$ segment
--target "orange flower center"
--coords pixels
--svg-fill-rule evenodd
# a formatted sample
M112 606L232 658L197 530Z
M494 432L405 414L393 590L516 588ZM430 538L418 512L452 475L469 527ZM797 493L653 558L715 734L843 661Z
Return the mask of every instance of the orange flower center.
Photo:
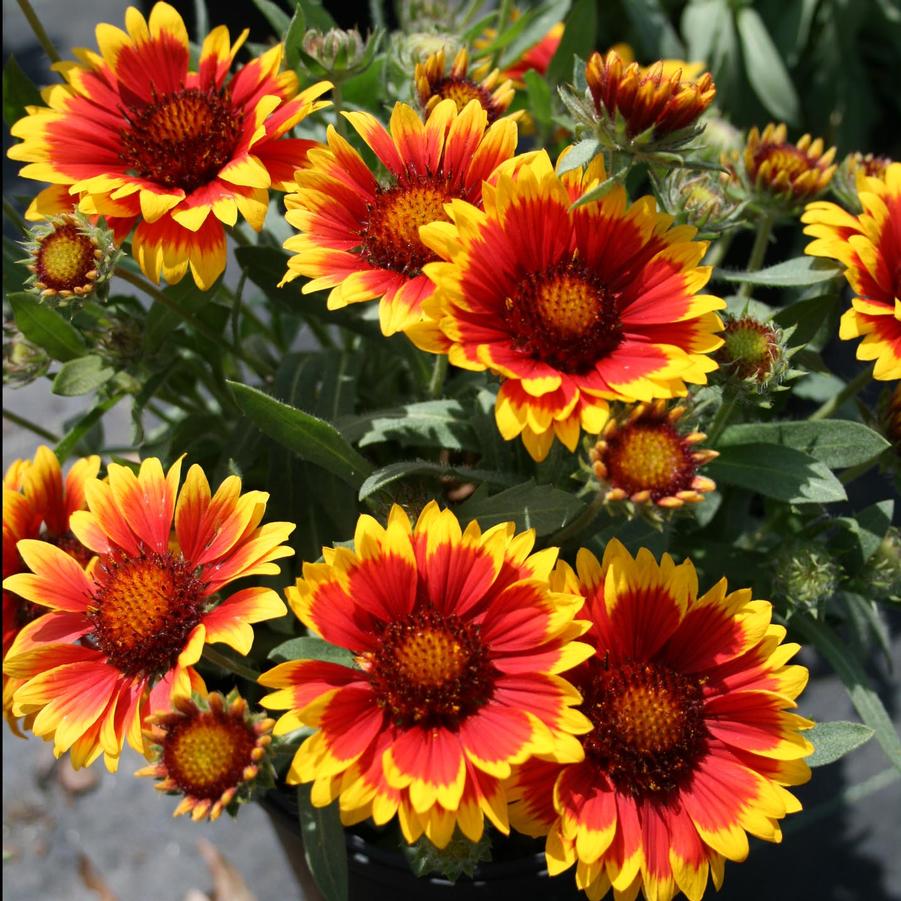
M620 344L622 332L614 300L596 276L578 262L569 260L543 272L529 274L522 279L512 297L506 299L506 322L513 334L518 350L567 373L585 373Z
M169 188L181 188L186 194L211 181L231 158L243 131L244 115L233 107L228 89L206 90L188 88L160 97L154 96L153 102L143 107L129 107L124 113L128 126L120 131L122 146L119 158L138 176Z
M695 678L675 672L661 665L627 662L600 669L586 690L583 710L595 726L585 741L586 754L604 770L619 790L638 796L671 790L691 768L703 750L706 733L703 714L703 701L700 682Z
M184 795L199 799L218 800L227 790L243 783L245 769L253 765L252 753L256 746L256 733L242 718L235 718L224 712L200 712L177 723L169 729L164 742L162 757L169 776Z
M70 223L59 226L39 241L39 246L34 258L34 268L36 279L43 287L57 292L88 288L96 277L95 260L96 245L89 237L81 232L75 224Z
M499 112L491 94L480 85L467 78L451 76L440 79L432 88L433 94L437 95L443 99L454 99L458 113L462 111L468 103L474 99L478 101L488 115L488 123L494 122L498 117Z
M418 275L424 264L437 259L434 253L422 243L419 237L419 227L434 221L448 221L443 205L451 199L445 182L421 176L418 180L378 190L375 201L368 206L368 220L360 233L363 255L376 267L400 272L410 277Z
M672 496L679 491L688 489L697 469L689 446L673 427L666 421L643 422L639 420L625 425L607 438L607 449L603 459L610 484L631 494L650 489L652 499L656 501L663 497Z
M724 345L718 352L716 357L720 363L730 366L735 374L742 378L766 379L771 373L775 359L778 355L778 343L772 328L748 317L727 320L723 334Z
M479 636L479 627L452 615L446 617L431 608L413 613L404 620L389 623L382 634L379 649L369 657L370 679L379 704L387 709L399 726L452 727L480 708L491 696L495 671L488 659L487 650Z
M147 552L135 557L119 551L100 557L94 572L95 592L87 613L94 625L93 640L111 664L129 676L159 676L174 667L190 633L201 620L204 610L203 586L185 561L169 552L162 554Z

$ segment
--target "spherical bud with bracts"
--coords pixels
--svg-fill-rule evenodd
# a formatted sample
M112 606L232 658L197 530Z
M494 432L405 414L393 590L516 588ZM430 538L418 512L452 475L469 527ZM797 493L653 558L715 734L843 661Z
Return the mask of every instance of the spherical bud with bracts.
M304 66L313 77L342 81L365 70L371 62L378 47L380 37L378 33L370 35L364 40L357 28L347 30L334 28L324 32L317 29L310 29L304 35L298 50Z
M836 151L834 147L825 151L823 139L813 139L807 133L795 144L787 141L787 125L769 123L761 133L755 126L749 132L743 155L743 171L746 187L758 204L784 211L789 211L823 193L829 185L837 166L832 163Z
M700 124L704 125L703 139L698 146L698 155L706 161L719 164L724 156L729 157L740 154L744 146L744 138L742 132L723 117L717 108L710 108L701 119Z
M722 336L724 342L714 356L721 368L712 377L749 395L766 395L769 391L779 390L781 382L792 373L789 367L789 352L786 348L782 331L771 322L762 322L747 314L739 317L726 314L723 318L725 327Z
M884 179L891 159L869 153L865 155L859 152L854 152L847 155L838 167L829 187L842 206L855 214L861 213L863 208L858 195L861 186L861 180L870 177Z
M689 224L698 229L701 237L713 237L736 226L740 220L741 213L745 205L730 198L726 191L729 178L728 174L703 171L699 172L686 169L678 169L669 173L663 183L662 199L667 212L674 216L677 224Z
M864 579L868 596L878 599L887 599L896 603L901 602L901 530L893 526L887 531L879 547L866 563Z
M436 53L443 52L447 58L454 58L463 45L458 36L442 31L424 31L401 35L394 35L389 44L389 57L394 69L402 73L407 80L417 65L423 63Z
M217 819L225 809L234 815L239 804L251 799L254 790L265 790L274 786L274 770L268 756L274 720L263 714L251 714L246 701L234 690L225 697L218 692L173 700L173 710L153 714L146 719L150 727L144 734L148 742L151 765L135 772L136 776L149 776L157 779L156 790L184 797L172 815L190 814L193 820Z
M841 572L827 549L820 544L812 542L796 542L785 546L776 555L774 565L773 593L786 601L790 607L813 607L828 600L835 592Z
M51 361L49 355L42 349L25 338L12 321L3 323L3 383L16 387L22 387L43 376L49 368Z
M31 273L26 283L29 288L61 309L77 309L88 296L102 296L121 251L116 249L111 231L99 222L93 223L80 212L52 216L30 228L30 239L22 244L29 254L23 262Z
M688 410L683 405L667 409L666 402L658 400L650 404L637 403L623 419L610 418L600 438L590 450L591 467L605 494L605 499L610 502L629 501L636 505L673 509L701 501L716 486L712 480L697 474L701 466L718 456L717 451L695 447L707 437L704 433L679 428L679 422Z
M472 841L457 829L448 844L443 848L438 848L423 834L410 848L411 853L410 866L415 875L421 877L430 874L439 875L454 883L461 876L473 877L480 862L491 860L491 842L490 835L486 830L478 841Z
M401 30L409 34L435 28L440 28L452 31L456 22L456 17L462 4L453 0L401 0L395 5Z

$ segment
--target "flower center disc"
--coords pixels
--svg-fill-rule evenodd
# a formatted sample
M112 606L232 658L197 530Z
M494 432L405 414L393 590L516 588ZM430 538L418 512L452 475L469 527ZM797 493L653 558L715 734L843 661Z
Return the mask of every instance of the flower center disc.
M621 342L621 329L613 298L596 277L577 262L570 261L544 272L530 274L523 278L512 297L506 300L506 322L516 338L518 350L567 373L583 373L592 369L597 362L611 353Z
M481 707L491 696L495 672L488 659L487 650L480 639L478 625L462 622L457 616L443 616L432 609L412 614L404 620L390 623L382 634L379 648L371 657L370 680L380 704L389 710L398 724L404 727L415 725L452 727Z
M638 796L671 790L691 768L703 749L706 733L700 684L697 680L655 664L627 663L598 671L586 692L584 711L596 726L585 742L586 751L607 773L618 789Z
M66 290L70 291L88 285L92 280L88 275L95 268L94 243L73 224L60 226L41 240L35 259L35 273L37 280L47 288L57 292Z
M164 743L163 760L169 775L184 794L195 798L217 800L229 789L242 783L245 768L254 764L251 755L256 746L256 735L243 721L213 712L204 712L176 724L169 732Z
M608 448L605 461L608 471L608 479L613 486L621 488L631 495L644 490L650 490L654 500L687 489L697 469L688 446L671 425L660 422L653 424L629 424L608 439Z
M202 585L182 559L168 552L164 554L148 553L133 557L120 551L100 558L94 573L97 584L88 614L94 625L93 637L99 649L105 653L110 663L127 675L160 675L174 666L189 634L200 621L204 607Z
M244 116L233 108L227 89L203 91L194 87L160 97L142 108L129 107L124 113L129 126L121 130L122 149L120 156L123 162L139 176L170 188L181 188L188 194L212 180L231 158L243 130Z
M433 92L442 98L454 100L458 113L462 111L469 102L474 99L478 101L488 115L488 123L492 122L499 116L492 97L490 93L478 84L466 78L451 76L442 79L434 85Z
M372 265L385 269L397 271L411 277L419 274L424 264L437 259L434 253L422 243L419 237L419 227L434 221L448 221L443 205L451 199L445 184L424 176L420 181L379 190L375 200L368 208L369 218L360 234L363 253Z
M807 154L791 145L781 144L760 147L755 157L755 165L758 171L764 162L769 162L771 167L771 178L780 173L785 173L791 182L812 167L812 163Z

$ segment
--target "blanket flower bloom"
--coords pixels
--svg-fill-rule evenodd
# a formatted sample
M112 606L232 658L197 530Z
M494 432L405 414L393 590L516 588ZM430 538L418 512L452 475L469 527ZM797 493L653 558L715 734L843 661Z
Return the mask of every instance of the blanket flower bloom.
M634 559L618 541L611 541L601 563L584 548L577 557L578 576L564 564L557 565L558 589L579 590L586 599L581 615L593 622L587 635L597 654L568 675L584 695L582 709L595 726L583 739L585 760L564 766L539 760L526 762L517 773L511 824L530 835L547 834L546 856L551 875L576 865L576 883L594 901L612 889L616 900L634 899L641 888L646 898L669 901L681 890L692 901L702 899L709 873L718 889L722 884L725 860L743 861L749 851L747 833L772 842L782 839L778 820L801 806L785 787L805 782L811 773L803 758L813 750L800 731L814 724L790 711L808 678L806 668L786 663L800 646L782 643L787 630L771 623L771 604L752 598L749 588L728 593L725 578L699 598L696 572L690 560L677 566L667 554L659 563L643 548Z
M85 506L85 483L97 476L101 460L97 455L79 459L73 464L64 479L57 457L48 446L40 446L32 460L14 460L4 475L3 490L3 578L24 571L24 563L17 549L17 541L27 538L41 538L52 543L82 563L87 563L92 555L71 533L69 523L71 515ZM3 593L2 622L3 627L2 650L4 660L20 629L47 611L4 588ZM15 691L23 681L3 675L3 714L13 732L21 737L17 718L12 711L12 700Z
M705 494L716 487L712 480L698 474L699 467L720 455L715 450L694 447L706 438L705 433L679 431L677 424L687 411L686 407L678 405L668 409L665 402L657 400L651 404L637 404L623 421L610 419L590 452L593 472L605 488L605 500L610 501L630 500L639 504L652 504L666 508L675 508L702 501Z
M442 260L425 266L425 274L436 284L436 291L423 305L424 321L406 332L422 350L447 354L451 363L469 370L490 370L504 378L496 404L496 423L505 440L520 436L533 459L544 460L556 436L571 451L575 450L581 429L596 435L608 419L608 400L635 402L685 395L687 382L703 385L716 364L709 355L723 343L716 333L723 325L714 311L726 305L720 298L695 293L710 279L710 267L698 266L708 244L691 240L696 232L692 226L671 227L672 217L657 212L654 199L646 196L628 206L624 188L618 184L600 200L571 209L572 203L607 176L600 156L587 167L557 175L543 150L511 176L503 172L483 189L484 212L469 203L454 201L448 209L453 222L429 224L420 231L423 240Z
M240 478L226 478L213 496L201 467L192 466L179 492L181 459L164 474L158 458L145 459L137 476L125 465L109 464L107 481L89 480L84 487L87 509L71 514L69 526L76 539L98 558L86 568L50 541L20 540L16 547L29 571L7 577L3 587L50 611L21 630L7 653L3 672L26 681L13 695L14 715L36 714L32 731L45 738L53 737L56 756L69 750L74 767L89 765L103 752L108 769L115 770L125 740L141 751L143 717L152 710L167 709L171 697L189 696L200 679L193 668L207 643L223 642L245 655L253 643L251 624L283 615L287 610L273 590L259 587L243 588L217 604L219 593L234 581L251 575L279 573L275 561L294 552L283 544L295 526L290 523L261 523L268 494L256 491L241 494Z
M184 796L172 816L190 814L195 821L207 818L215 821L223 811L249 799L255 782L261 776L272 783L272 765L266 760L274 720L259 714L250 714L247 702L233 690L227 697L217 692L192 698L174 698L172 711L153 713L146 719L150 728L145 732L150 746L151 765L136 771L135 776L149 776L158 780L154 787L159 791Z
M380 825L397 815L406 841L413 843L424 833L435 846L446 847L456 826L473 842L482 837L485 815L503 832L509 832L503 783L513 765L538 752L550 759L580 760L582 750L574 734L589 729L589 720L571 710L580 697L558 674L583 661L592 649L574 640L586 626L572 618L581 600L577 595L550 591L547 582L557 549L530 554L535 538L533 531L515 535L513 523L503 523L483 532L475 521L462 530L454 514L430 502L413 527L400 506L393 506L385 528L366 514L358 519L354 548L325 548L321 564L304 564L303 578L287 591L290 606L304 623L330 643L349 650L348 665L314 659L284 662L260 677L261 684L279 690L262 698L263 707L289 711L279 718L273 734L289 733L304 724L317 728L296 753L287 778L289 783L312 782L312 803L323 807L339 796L342 821L348 825L370 817Z
M443 206L456 197L480 206L483 180L489 178L497 166L514 156L517 138L516 124L507 116L489 125L487 114L478 101L470 101L460 113L454 100L447 98L434 106L424 124L415 110L403 103L395 104L388 131L368 112L343 113L388 171L387 181L381 185L356 150L330 126L328 132L328 147L310 151L307 168L296 172L296 192L286 195L287 221L301 233L287 240L283 246L293 252L282 285L302 275L310 279L302 288L304 294L329 288L328 309L378 298L382 333L388 336L420 320L421 301L434 289L421 267L437 257L420 241L419 226L437 220L448 220Z
M133 254L148 278L179 282L189 267L199 288L207 290L226 267L225 226L235 225L239 213L259 232L267 212L269 187L285 191L314 141L284 137L300 120L328 103L316 99L332 86L322 81L301 92L294 72L280 72L283 46L273 47L229 78L229 70L248 33L244 31L233 45L224 26L216 27L203 41L197 71L189 71L189 41L184 22L172 5L155 3L147 21L134 6L125 11L126 32L106 23L97 27L98 51L75 50L78 60L55 66L67 83L46 88L42 95L45 106L35 106L10 129L22 142L10 148L9 157L27 163L20 175L53 184L29 207L28 218L69 211L76 200L81 213L105 216L120 243L132 232Z
M469 72L469 54L467 48L460 48L448 73L446 69L445 50L441 49L416 65L414 78L419 102L426 115L443 99L452 99L456 104L458 112L462 112L468 102L475 98L485 110L490 124L507 112L515 94L512 82L508 79L502 81L499 69L490 70L490 62L483 63Z
M858 182L858 196L864 210L858 217L829 202L809 203L802 216L806 233L817 239L808 245L805 252L811 255L835 259L846 266L845 276L854 293L851 308L842 315L839 335L843 340L863 339L857 349L857 360L875 361L874 378L882 380L901 379L901 232L901 163L892 163L887 166L883 177L862 177Z

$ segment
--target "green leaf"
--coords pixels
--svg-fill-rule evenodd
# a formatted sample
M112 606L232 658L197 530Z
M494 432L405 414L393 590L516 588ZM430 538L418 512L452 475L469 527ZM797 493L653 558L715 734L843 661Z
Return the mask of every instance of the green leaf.
M795 347L807 345L825 329L830 337L833 333L832 322L832 315L838 299L837 291L798 301L780 309L772 316L772 320L782 328L796 327L788 340L789 346Z
M798 381L792 391L795 396L814 401L821 404L830 399L845 387L845 382L830 373L822 372L809 372Z
M333 17L323 5L321 0L297 0L297 6L302 8L307 27L325 31L338 26Z
M861 423L848 420L821 420L816 421L753 423L734 425L726 429L720 438L717 447L726 447L759 443L779 445L802 451L833 470L853 466L869 461L890 445L884 437Z
M341 824L337 801L326 807L316 807L311 803L311 785L302 785L297 788L298 815L306 862L316 884L326 901L349 901L347 854L343 828Z
M716 83L718 96L722 98L731 96L738 81L738 45L733 14L728 0L692 0L684 9L681 21L681 30L687 44L686 59L706 61Z
M552 109L551 90L547 80L535 70L529 69L523 75L523 80L526 86L528 102L527 107L539 125L546 126L551 124Z
M111 409L123 398L125 394L119 393L105 399L96 405L86 414L77 421L56 446L54 450L61 464L65 462L77 447L79 443L97 424L107 412Z
M349 442L358 443L360 447L395 440L411 446L434 447L452 450L479 450L478 440L469 421L467 412L458 400L446 399L409 404L392 409L377 411L364 415L345 418L336 422L336 426Z
M194 16L194 38L196 42L202 43L209 31L209 20L207 11L206 0L194 0L193 4Z
M495 40L493 47L504 46L504 50L499 66L502 70L511 65L528 50L542 40L550 29L558 22L565 19L571 4L571 0L550 0L550 1L524 13ZM492 48L485 48L484 53L491 52Z
M50 307L40 303L33 295L24 292L6 295L12 308L16 324L25 337L48 352L53 358L61 362L66 362L83 356L87 351L87 347L78 331L62 316Z
M278 38L282 38L290 28L291 18L279 5L271 0L253 0L254 4L270 25Z
M797 126L800 118L800 106L796 92L779 54L759 14L750 6L743 6L737 14L737 25L742 47L746 73L754 92L765 108L778 119Z
M624 6L631 23L637 34L637 43L642 55L650 59L672 58L685 59L685 48L672 26L660 0L626 0Z
M887 499L867 507L857 515L858 536L864 563L878 550L892 522L895 504L893 500Z
M803 735L814 745L815 751L805 760L811 768L833 763L867 742L875 733L874 729L864 724L846 721L819 722L810 730Z
M303 459L312 462L335 475L357 489L372 471L372 466L350 446L337 430L330 423L281 402L254 388L229 380L228 384L232 389L239 407L265 433Z
M825 282L842 274L843 267L831 261L807 256L801 256L769 267L751 272L732 272L717 269L715 277L719 280L736 283L747 283L769 287L806 286L821 282Z
M3 70L3 115L7 125L11 126L26 115L26 106L44 106L39 90L30 79L11 54Z
M873 729L876 738L894 767L901 771L901 743L891 719L878 695L872 687L860 661L852 654L848 645L827 625L802 612L792 617L790 624L810 642L815 645L817 649L828 661L847 689L852 703L865 724Z
M598 24L597 0L577 0L572 6L564 21L564 31L557 49L547 68L545 83L558 84L568 79L574 55L585 58L594 50Z
M52 386L52 393L62 396L81 396L92 392L104 384L115 375L115 369L106 365L101 357L96 355L87 355L64 363L54 379Z
M463 524L470 519L477 519L482 527L486 528L507 521L514 521L518 529L534 528L539 536L549 534L560 528L573 519L585 507L584 502L573 494L548 485L537 485L531 480L488 497L478 493L457 508L457 516Z
M618 184L620 184L627 174L629 167L627 166L590 189L570 206L570 211L587 204L601 199L608 193Z
M827 503L846 500L845 488L826 466L812 457L794 448L773 444L749 443L728 447L723 447L718 458L707 465L705 473L718 482L735 485L787 503Z
M297 660L318 660L330 662L357 669L352 651L332 644L320 638L312 636L304 636L287 640L273 648L268 654L268 658L279 662Z
M285 56L287 67L293 70L297 69L301 62L299 50L305 33L307 29L306 19L302 3L298 2L286 33L284 41L285 45Z
M427 461L398 461L379 469L366 479L359 491L359 500L363 500L394 482L412 475L430 475L437 478L446 477L462 480L463 482L476 481L500 485L509 485L514 481L514 477L501 473L464 467L454 467Z
M557 167L557 174L559 175L571 170L582 167L590 162L601 151L601 145L596 139L587 139L578 142L572 147Z

